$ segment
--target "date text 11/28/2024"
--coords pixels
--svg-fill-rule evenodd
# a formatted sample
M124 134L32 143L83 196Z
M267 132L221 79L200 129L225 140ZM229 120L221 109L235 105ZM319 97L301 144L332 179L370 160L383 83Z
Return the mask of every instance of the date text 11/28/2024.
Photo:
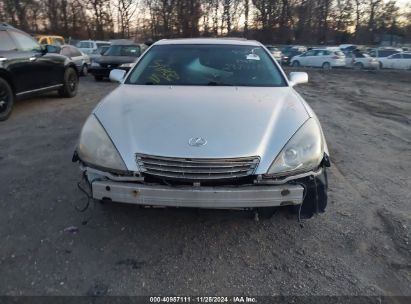
M201 296L194 297L182 296L172 296L170 297L150 297L150 303L257 303L257 299L255 297L239 296L226 297L210 296L203 297Z

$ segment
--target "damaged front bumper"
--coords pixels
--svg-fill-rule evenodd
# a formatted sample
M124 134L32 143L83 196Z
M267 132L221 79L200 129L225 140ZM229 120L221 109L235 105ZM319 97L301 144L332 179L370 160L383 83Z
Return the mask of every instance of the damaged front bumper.
M249 185L251 186L222 186L214 187L192 186L177 186L147 185L135 183L118 182L106 180L92 182L92 197L99 200L110 200L115 202L155 206L187 207L206 208L244 208L267 207L290 205L298 205L302 203L304 187L297 185L265 186Z
M82 167L91 189L91 196L97 200L108 201L149 206L174 207L185 207L223 209L247 209L268 207L291 206L292 210L310 218L315 213L324 212L327 202L327 191L328 183L324 165L318 171L287 178L283 180L263 179L255 177L254 184L209 186L191 185L167 185L145 182L144 177L136 176L121 176L101 171L88 167Z

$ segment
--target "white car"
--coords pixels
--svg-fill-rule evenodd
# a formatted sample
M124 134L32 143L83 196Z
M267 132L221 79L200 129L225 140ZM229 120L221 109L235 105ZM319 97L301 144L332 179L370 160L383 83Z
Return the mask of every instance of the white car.
M104 41L82 40L84 41L79 41L76 45L76 47L80 49L83 52L87 54L91 54L100 47L103 46L110 46L111 44L110 42Z
M198 208L272 209L281 206L291 206L294 211L309 216L318 212L323 212L327 204L327 179L326 170L329 165L328 149L320 123L312 109L294 89L294 85L309 81L306 73L291 73L288 80L279 64L272 57L263 45L256 41L225 39L166 39L153 44L140 58L128 73L118 69L111 71L110 80L120 82L119 86L101 101L96 107L83 126L73 160L80 162L85 177L90 186L92 197L97 200L153 206L193 207Z
M346 67L350 68L359 69L378 69L379 67L379 61L375 58L374 58L369 55L358 50L352 50L354 51L349 51L345 53L346 57Z
M411 68L411 52L402 52L384 58L380 58L380 64L381 68L397 69L401 69L410 70Z
M341 67L345 66L346 62L345 56L343 52L337 49L317 48L319 49L313 49L306 52L300 55L294 56L291 60L291 66L296 67L302 66L315 67L321 67L324 69L330 69L333 67Z
M86 76L88 75L88 69L90 66L91 62L89 56L81 51L77 48L71 45L62 45L60 48L60 54L65 56L69 58L76 64L77 68L81 75Z

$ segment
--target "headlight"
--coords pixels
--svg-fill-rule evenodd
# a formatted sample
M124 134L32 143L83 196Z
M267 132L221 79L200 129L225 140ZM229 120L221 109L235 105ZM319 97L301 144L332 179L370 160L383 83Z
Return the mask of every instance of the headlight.
M323 157L324 151L322 135L319 125L315 119L312 118L307 121L304 124L293 136L288 142L272 164L268 170L267 174L280 176L284 175L288 175L292 173L297 173L306 172L315 169L321 162Z
M93 67L100 67L100 64L94 61L93 61L91 65Z
M122 64L118 67L121 68L132 68L134 65L134 63L124 63L126 64Z
M127 168L125 164L114 145L104 129L100 123L94 115L90 115L83 127L81 133L79 143L77 150L79 157L83 162L100 167L120 171L127 171Z

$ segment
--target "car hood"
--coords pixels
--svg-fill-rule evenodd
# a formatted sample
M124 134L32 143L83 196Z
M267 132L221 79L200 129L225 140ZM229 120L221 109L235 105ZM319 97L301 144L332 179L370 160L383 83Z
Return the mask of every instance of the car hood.
M122 56L102 56L95 58L95 62L100 63L107 64L112 63L110 64L115 64L132 63L136 61L137 61L138 58L136 57Z
M261 158L256 174L265 173L275 158L287 142L309 116L300 96L291 87L269 88L235 87L163 86L120 85L97 106L94 113L102 124L121 155L129 170L137 170L134 153L139 153L160 156L188 158L223 158L257 156ZM189 146L189 140L194 137L201 137L207 140L207 144L200 147Z

